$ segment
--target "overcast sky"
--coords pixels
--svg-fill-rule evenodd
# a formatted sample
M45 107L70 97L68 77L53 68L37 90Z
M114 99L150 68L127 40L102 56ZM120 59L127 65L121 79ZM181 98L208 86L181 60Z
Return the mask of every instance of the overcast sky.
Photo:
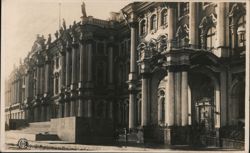
M67 27L75 21L80 21L81 13L81 5L83 0L2 0L2 47L1 45L2 57L3 63L2 72L6 72L4 76L8 76L13 69L14 64L19 65L19 61L25 57L30 50L36 38L36 34L44 35L46 39L50 32L52 35L52 39L54 39L54 34L57 29L58 31L59 23L59 3L61 3L61 18L65 19ZM114 11L114 12L118 11L126 5L132 1L130 0L84 0L86 6L86 11L88 16L93 16L100 19L107 19L109 16L109 12Z

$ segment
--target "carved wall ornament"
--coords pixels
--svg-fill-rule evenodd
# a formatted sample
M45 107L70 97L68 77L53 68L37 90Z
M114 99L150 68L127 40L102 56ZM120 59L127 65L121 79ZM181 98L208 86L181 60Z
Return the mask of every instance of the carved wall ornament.
M58 29L55 33L55 36L57 40L59 36Z
M208 29L211 27L215 27L217 23L217 18L215 14L213 13L209 16L207 16L203 17L199 26L199 27L202 31L202 34L206 34Z
M233 17L240 16L244 15L246 12L245 8L242 6L242 4L237 3L233 5L230 12L229 13L229 17Z
M66 30L66 23L64 17L63 20L62 25L64 30Z
M180 39L187 38L189 34L189 28L187 24L186 24L179 26L177 30L176 35L177 39Z
M201 44L202 48L205 48L206 44L206 36L208 32L208 30L212 27L216 27L217 22L216 15L213 13L209 16L202 17L204 18L202 19L200 24L199 27L201 30Z
M233 5L230 12L229 13L229 18L231 19L230 23L231 27L232 25L236 25L237 23L240 18L241 17L245 15L246 15L246 10L244 6L241 4L237 3Z
M161 52L165 51L167 48L167 37L169 36L165 35L161 35L157 38L158 44L158 51Z
M139 56L140 60L142 60L148 57L148 46L146 42L143 42L139 44L137 48L137 49L139 52Z

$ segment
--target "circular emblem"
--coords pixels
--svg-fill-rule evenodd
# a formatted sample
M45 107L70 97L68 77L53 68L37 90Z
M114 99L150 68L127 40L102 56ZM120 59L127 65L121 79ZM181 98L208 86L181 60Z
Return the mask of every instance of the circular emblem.
M22 139L19 139L18 143L18 147L21 149L26 149L28 146L28 140L24 138L20 138Z

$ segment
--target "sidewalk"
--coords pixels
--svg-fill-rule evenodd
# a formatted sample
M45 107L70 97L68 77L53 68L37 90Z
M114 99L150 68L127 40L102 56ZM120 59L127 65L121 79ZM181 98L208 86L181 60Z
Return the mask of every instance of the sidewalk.
M156 151L156 149L152 148L147 148L142 145L131 146L119 145L114 145L110 146L106 145L92 145L76 144L72 144L68 142L64 141L29 141L29 145L28 150L64 150L71 151L69 150L90 151L103 151L107 152L112 151ZM6 140L6 149L13 150L19 150L17 143L18 140L11 139L7 139L9 140ZM166 149L157 149L158 151L162 150L166 151Z
M189 146L176 146L170 149L164 145L150 144L139 144L126 146L125 144L121 144L101 145L92 145L78 144L74 144L64 141L29 141L29 147L25 150L44 150L48 151L52 150L57 151L64 151L62 150L69 151L92 151L111 152L132 151L143 152L147 151L152 152L164 152L168 151L175 152L181 152L200 151L204 152L209 151L235 151L237 150L227 149L223 149L214 147L200 148L193 148ZM10 139L6 139L6 150L20 150L17 145L18 140Z

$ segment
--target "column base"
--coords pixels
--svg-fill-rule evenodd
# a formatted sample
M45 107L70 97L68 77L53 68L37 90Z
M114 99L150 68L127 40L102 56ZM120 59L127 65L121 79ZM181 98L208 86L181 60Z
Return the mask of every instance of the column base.
M115 88L114 84L109 84L107 88L109 90L114 90Z
M188 126L173 126L171 127L166 127L164 130L164 144L171 146L172 145L190 145L191 128Z
M89 89L87 88L93 88L94 86L92 82L86 82L85 87L85 88Z

